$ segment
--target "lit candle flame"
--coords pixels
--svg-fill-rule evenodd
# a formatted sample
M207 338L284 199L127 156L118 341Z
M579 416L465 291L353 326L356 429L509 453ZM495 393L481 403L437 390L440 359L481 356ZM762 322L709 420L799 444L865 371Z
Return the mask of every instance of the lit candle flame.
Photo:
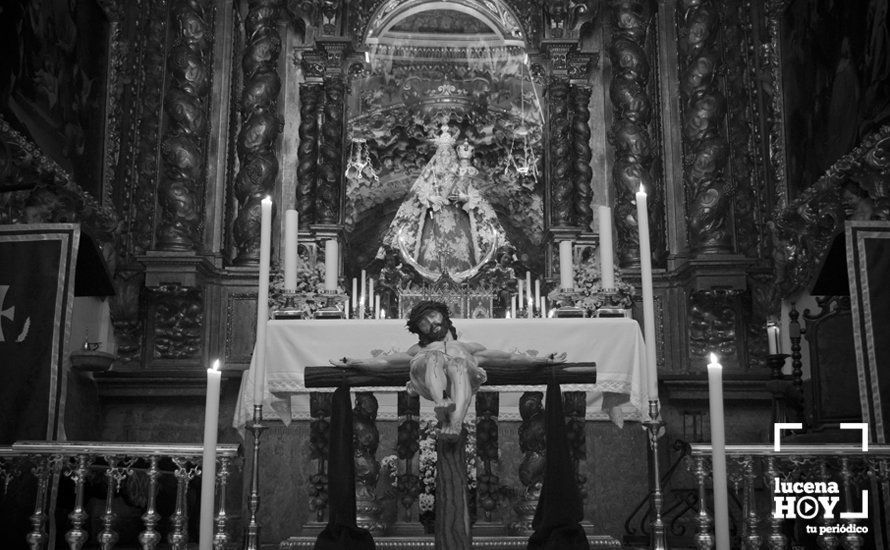
M710 363L712 364L716 364L718 363L718 359L716 355L712 352L711 354L710 352Z
M217 359L213 362L212 369L212 370L217 371L221 370L220 369L220 361L221 360Z

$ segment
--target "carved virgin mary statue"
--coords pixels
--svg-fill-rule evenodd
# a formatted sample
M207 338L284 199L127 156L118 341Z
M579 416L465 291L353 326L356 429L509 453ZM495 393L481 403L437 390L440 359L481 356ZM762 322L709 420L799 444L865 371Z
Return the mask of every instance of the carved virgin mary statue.
M445 125L434 141L437 150L412 185L409 195L401 205L383 239L383 244L377 256L383 258L386 246L398 250L405 261L427 280L434 281L447 274L452 280L459 283L471 278L491 259L497 249L508 244L503 228L490 204L483 198L472 182L478 178L478 170L471 164L474 147L465 140L455 148L455 134Z

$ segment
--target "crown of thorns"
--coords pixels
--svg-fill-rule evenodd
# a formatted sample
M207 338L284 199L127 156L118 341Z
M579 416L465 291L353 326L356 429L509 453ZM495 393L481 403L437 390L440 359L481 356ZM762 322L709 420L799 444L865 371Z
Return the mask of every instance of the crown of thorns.
M444 303L436 301L422 301L415 305L410 311L406 325L410 333L420 334L420 330L418 325L420 321L425 315L431 311L437 311L441 313L445 319L450 320L450 312L448 306Z

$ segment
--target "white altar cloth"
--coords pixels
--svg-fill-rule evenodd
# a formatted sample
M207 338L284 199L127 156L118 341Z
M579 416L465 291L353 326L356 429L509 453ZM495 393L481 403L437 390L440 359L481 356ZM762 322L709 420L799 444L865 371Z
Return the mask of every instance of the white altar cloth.
M645 364L645 347L638 322L625 318L579 319L454 319L459 339L481 343L487 348L524 353L548 354L554 352L567 352L567 362L595 362L597 366L596 385L563 385L563 391L587 391L587 419L611 419L620 425L623 418L640 418L641 403L648 403ZM294 419L309 419L309 391L333 391L334 388L304 388L303 367L328 365L331 358L368 357L380 352L405 351L417 341L416 336L407 331L404 320L270 320L267 325L265 385L263 395L263 418L278 418L287 424ZM233 425L240 430L252 417L255 366L252 361L250 369L243 374ZM517 404L522 391L543 390L543 386L511 386L497 388L501 392L499 419L519 419ZM360 388L374 391L379 401L378 419L396 419L396 392L405 388ZM421 400L422 416L432 416L432 404Z

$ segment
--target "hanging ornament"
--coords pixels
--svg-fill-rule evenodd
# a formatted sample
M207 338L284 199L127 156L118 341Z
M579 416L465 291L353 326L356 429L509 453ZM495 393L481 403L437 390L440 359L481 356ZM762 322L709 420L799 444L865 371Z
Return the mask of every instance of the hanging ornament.
M519 114L520 122L514 131L513 138L511 139L507 165L504 173L508 175L512 171L522 178L531 178L532 182L537 182L538 177L537 160L531 142L531 129L526 125L527 117L525 105L525 76L520 68L520 109Z
M371 162L369 150L366 139L361 138L353 138L351 142L350 154L347 163L345 174L347 179L359 182L378 182L379 178Z

